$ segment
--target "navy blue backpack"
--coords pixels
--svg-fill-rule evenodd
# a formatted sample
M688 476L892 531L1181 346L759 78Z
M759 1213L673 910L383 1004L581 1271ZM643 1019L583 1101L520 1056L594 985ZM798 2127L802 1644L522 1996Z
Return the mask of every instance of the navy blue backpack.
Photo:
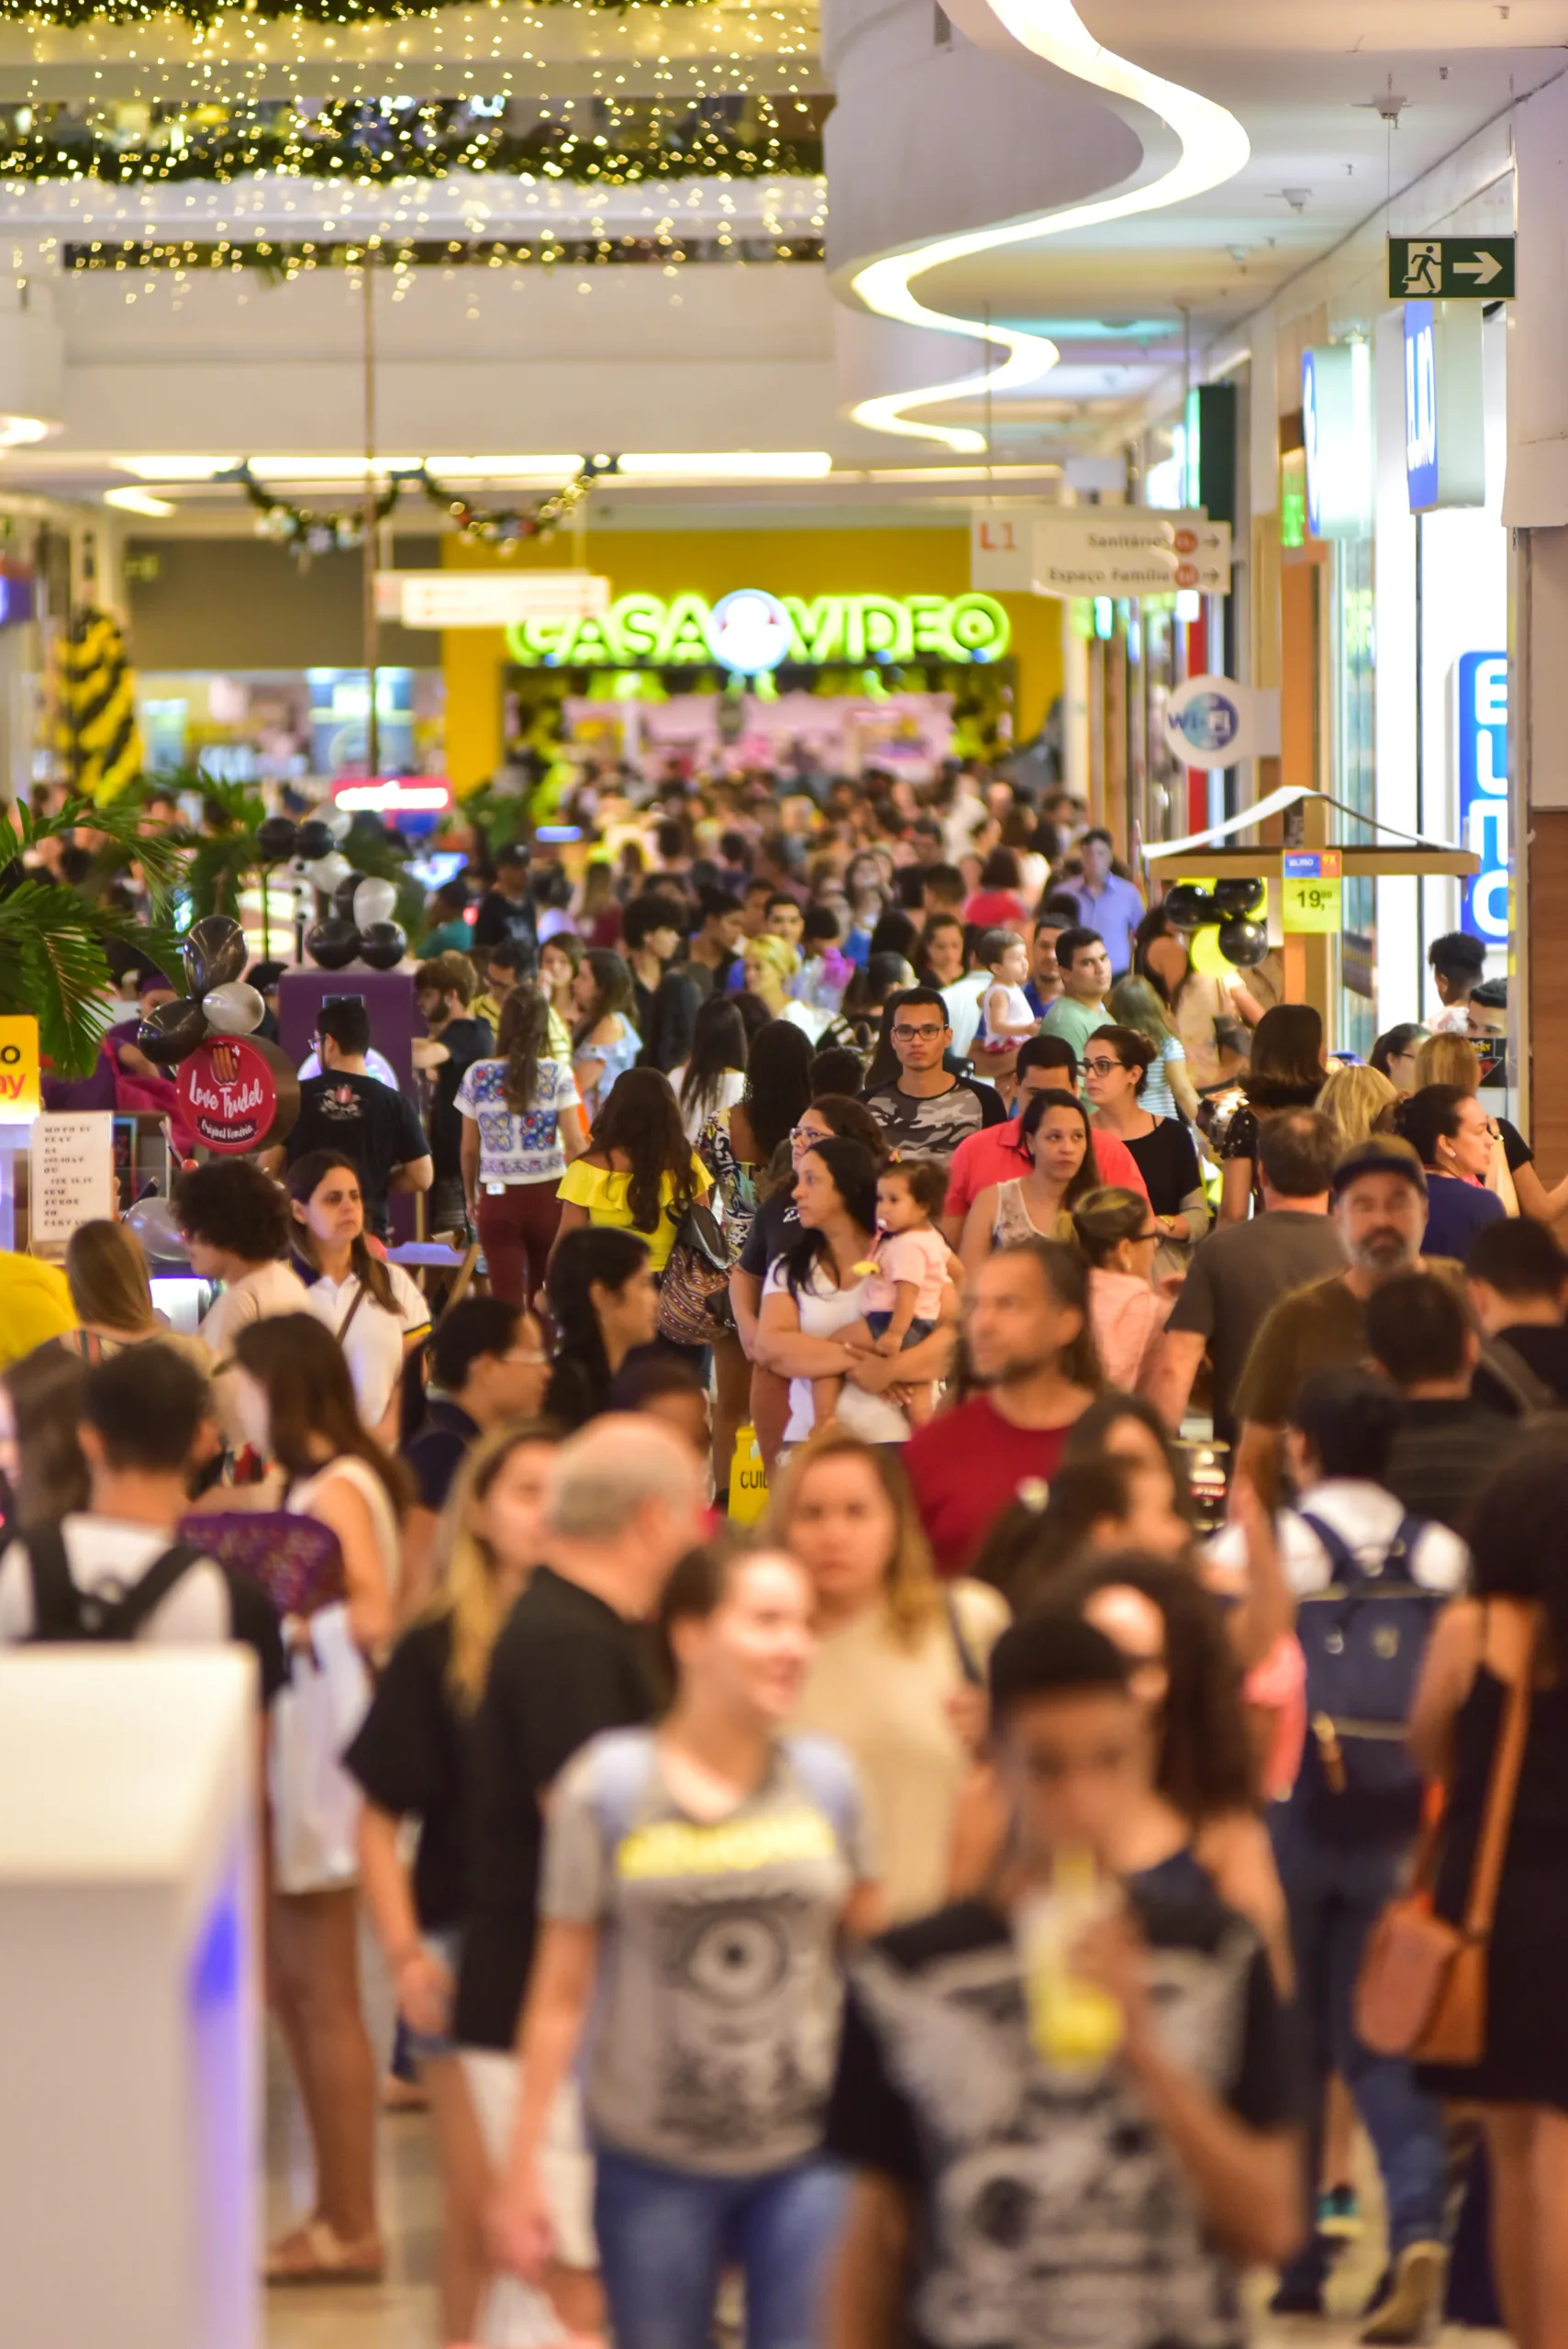
M1299 1601L1296 1632L1305 1655L1308 1729L1299 1789L1314 1825L1337 1841L1387 1843L1413 1837L1419 1824L1423 1781L1405 1742L1429 1631L1446 1596L1418 1586L1410 1570L1411 1552L1429 1521L1406 1513L1380 1560L1363 1564L1340 1533L1307 1509L1297 1512L1324 1546L1331 1568L1329 1586Z

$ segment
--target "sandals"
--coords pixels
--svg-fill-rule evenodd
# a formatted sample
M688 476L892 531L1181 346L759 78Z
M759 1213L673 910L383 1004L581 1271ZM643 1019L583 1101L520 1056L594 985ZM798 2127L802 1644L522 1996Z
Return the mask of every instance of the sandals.
M270 2244L264 2261L264 2280L269 2286L284 2287L327 2284L378 2283L384 2277L385 2263L384 2246L379 2235L372 2234L355 2242L345 2242L326 2221L313 2217Z

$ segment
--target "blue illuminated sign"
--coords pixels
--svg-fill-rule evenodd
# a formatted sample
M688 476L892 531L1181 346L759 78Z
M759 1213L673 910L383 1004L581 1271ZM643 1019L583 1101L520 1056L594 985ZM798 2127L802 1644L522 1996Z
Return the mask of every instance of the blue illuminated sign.
M1470 652L1460 656L1455 667L1459 834L1462 845L1480 858L1480 871L1462 884L1462 921L1464 929L1490 944L1506 944L1509 929L1508 906L1510 873L1507 787L1507 659L1504 653Z
M1404 306L1406 462L1409 511L1430 511L1438 506L1440 490L1438 425L1436 326L1433 305L1429 301L1407 301Z

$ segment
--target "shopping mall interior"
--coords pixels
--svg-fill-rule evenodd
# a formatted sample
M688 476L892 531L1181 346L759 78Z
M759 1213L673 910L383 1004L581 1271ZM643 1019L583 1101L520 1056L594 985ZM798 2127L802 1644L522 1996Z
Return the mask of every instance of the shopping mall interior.
M1568 2043L1551 2013L1568 1948L1568 1825L1551 1774L1568 1601L1550 1553L1568 1178L1568 0L0 0L0 2341L9 2349L1206 2349L1481 2338L1568 2349ZM1396 1898L1421 1815L1444 1852L1423 1923L1495 1958L1491 2020L1468 2054L1373 2017L1381 1934L1411 1933L1403 1997L1440 1961ZM1028 1365L987 1317L1020 1262L1047 1299ZM833 1577L879 1510L875 1650ZM1098 1762L1044 1750L1062 1695L1110 1708ZM1144 1638L1062 1598L1114 1552ZM1100 1828L1093 1772L1140 1784L1140 1830ZM1505 2004L1539 2024L1541 2077L1494 2045ZM661 1625L665 1726L639 1676L643 1617ZM1425 1442L1462 1501L1388 1467ZM1380 1574L1416 1610L1371 1619Z

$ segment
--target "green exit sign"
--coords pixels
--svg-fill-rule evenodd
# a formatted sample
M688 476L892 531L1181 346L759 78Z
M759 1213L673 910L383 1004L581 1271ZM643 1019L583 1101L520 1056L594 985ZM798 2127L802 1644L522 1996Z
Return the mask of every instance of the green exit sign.
M1514 298L1516 239L1511 235L1482 238L1433 237L1425 239L1391 237L1387 239L1389 298L1394 300L1429 299L1501 300Z

